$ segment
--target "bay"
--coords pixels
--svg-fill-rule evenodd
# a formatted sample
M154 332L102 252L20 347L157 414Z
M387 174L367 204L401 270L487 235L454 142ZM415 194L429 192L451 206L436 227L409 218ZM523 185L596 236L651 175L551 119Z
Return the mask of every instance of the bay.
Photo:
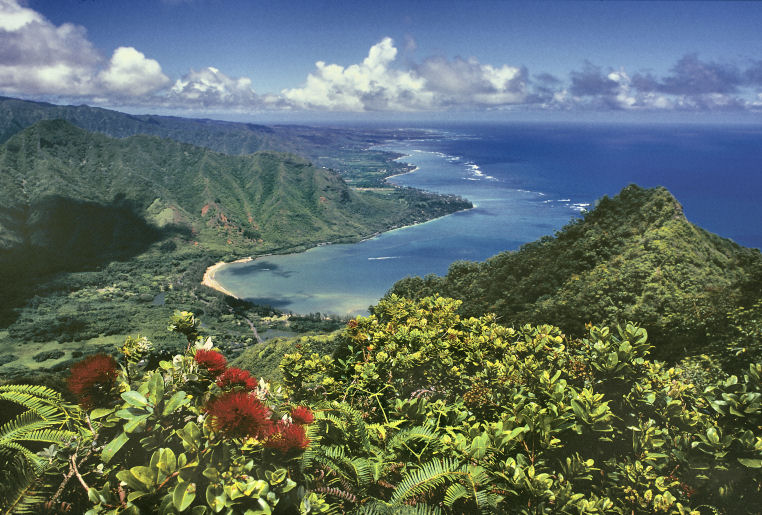
M696 126L634 126L505 124L487 125L429 126L431 138L387 142L381 148L405 154L402 160L417 167L414 172L389 179L396 184L463 196L473 202L476 208L410 227L398 229L359 243L321 246L298 254L263 257L250 262L229 264L216 271L215 279L238 297L292 312L349 315L363 314L398 280L409 275L444 274L455 260L481 261L501 251L516 249L522 244L555 232L603 195L614 195L630 182L646 187L665 185L681 202L690 221L749 246L762 247L762 208L757 200L762 188L762 129L758 127Z

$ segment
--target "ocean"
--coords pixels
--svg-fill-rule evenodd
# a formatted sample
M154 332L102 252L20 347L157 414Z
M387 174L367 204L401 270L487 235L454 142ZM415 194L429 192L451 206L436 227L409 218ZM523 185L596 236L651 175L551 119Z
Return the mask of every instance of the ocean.
M644 187L665 186L675 195L691 222L746 246L762 248L762 127L753 126L524 124L429 125L427 138L389 141L379 147L406 155L401 160L417 167L416 171L390 179L396 184L463 196L473 202L476 208L411 227L391 231L361 243L323 246L298 254L265 257L246 263L231 264L220 269L215 277L225 288L242 298L292 312L349 315L363 314L398 280L408 275L444 274L451 263L458 260L480 261L557 231L604 195L614 196L626 185L634 183Z

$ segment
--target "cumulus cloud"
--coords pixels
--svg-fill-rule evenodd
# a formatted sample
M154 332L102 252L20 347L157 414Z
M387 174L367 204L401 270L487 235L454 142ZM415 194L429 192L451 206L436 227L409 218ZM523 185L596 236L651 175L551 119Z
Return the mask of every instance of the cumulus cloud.
M670 70L670 74L660 79L650 74L636 74L633 79L634 84L642 91L655 91L672 95L698 96L703 95L724 95L736 93L744 81L742 72L735 65L729 64L701 61L696 54L688 54L680 59Z
M579 71L572 71L570 75L571 81L570 91L573 95L580 96L601 96L606 97L614 95L619 87L619 82L610 78L604 73L600 67L596 66L589 62L585 62L584 68Z
M56 27L37 12L22 6L15 0L0 0L0 89L10 93L76 95L86 95L94 91L93 73L102 58L88 40L85 28L67 23Z
M344 111L360 111L386 109L397 110L407 110L423 108L432 105L433 94L425 89L425 80L411 71L402 71L389 67L398 54L392 39L387 37L377 44L372 46L367 57L359 64L354 64L346 67L336 64L327 64L321 60L316 63L316 70L308 76L304 87L283 90L282 95L295 106L302 108L322 109Z
M409 69L399 69L394 66L398 52L391 38L386 38L370 48L368 56L362 63L345 67L320 61L316 63L316 70L309 75L303 87L283 90L283 97L298 107L348 111L391 110L418 110L439 109L451 106L492 106L521 103L527 99L527 74L524 68L503 65L498 67L480 63L474 58L449 60L442 57L432 57Z
M144 54L131 47L119 47L114 52L107 69L99 73L98 78L108 91L127 96L142 96L160 89L170 82L169 78L162 73L160 64L155 60L146 58Z
M131 47L120 47L115 50L111 59L104 65L104 59L87 38L86 30L82 27L68 23L56 26L37 12L19 4L17 0L0 0L0 91L12 94L91 98L97 96L133 97L146 95L167 85L169 80L162 72L159 63Z
M183 103L199 105L205 107L222 107L251 106L259 104L260 100L253 88L251 78L232 78L226 75L216 68L208 67L197 71L193 70L181 78L177 80L171 90L170 95L173 100Z
M450 60L440 57L432 57L424 61L416 70L426 80L427 88L438 95L438 105L497 105L523 103L527 97L526 69L505 65L498 67L482 64L475 58L464 59L460 57Z
M756 86L762 86L762 61L756 61L746 70L744 74L744 78L748 84Z
M626 69L619 63L604 67L585 61L580 69L570 71L567 76L553 75L540 70L531 75L524 64L481 63L478 58L433 56L420 60L412 60L418 46L410 35L401 43L405 58L401 58L393 40L388 37L371 46L364 61L346 66L319 61L300 87L283 89L279 94L257 94L249 77L230 77L214 66L191 70L180 78L165 76L159 62L134 47L120 46L106 59L88 39L85 28L67 22L57 26L19 0L0 0L0 94L90 102L102 105L195 110L250 111L261 110L406 111L461 109L498 109L519 106L530 109L661 110L707 110L760 109L762 105L762 60L748 61L745 67L730 63L702 60L696 53L683 56L664 74ZM181 2L186 0L163 0L167 2Z

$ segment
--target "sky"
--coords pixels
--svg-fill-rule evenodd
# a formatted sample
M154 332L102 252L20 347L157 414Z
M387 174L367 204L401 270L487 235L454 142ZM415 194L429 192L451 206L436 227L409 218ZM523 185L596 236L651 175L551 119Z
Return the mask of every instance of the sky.
M237 0L0 0L0 95L68 104L87 104L131 112L216 117L241 120L326 118L405 119L447 117L538 120L582 116L611 120L644 117L662 121L699 119L762 122L762 2L636 2L387 0L380 2Z

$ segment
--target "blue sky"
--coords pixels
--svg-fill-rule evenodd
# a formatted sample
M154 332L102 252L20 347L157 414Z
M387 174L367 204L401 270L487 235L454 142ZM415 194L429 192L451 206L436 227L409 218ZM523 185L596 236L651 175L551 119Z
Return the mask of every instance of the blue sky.
M609 2L409 1L361 2L215 0L0 0L0 94L53 102L86 103L130 111L202 115L242 119L317 117L364 113L367 117L508 116L542 119L565 114L612 118L644 116L661 119L705 118L755 120L762 114L762 2Z

